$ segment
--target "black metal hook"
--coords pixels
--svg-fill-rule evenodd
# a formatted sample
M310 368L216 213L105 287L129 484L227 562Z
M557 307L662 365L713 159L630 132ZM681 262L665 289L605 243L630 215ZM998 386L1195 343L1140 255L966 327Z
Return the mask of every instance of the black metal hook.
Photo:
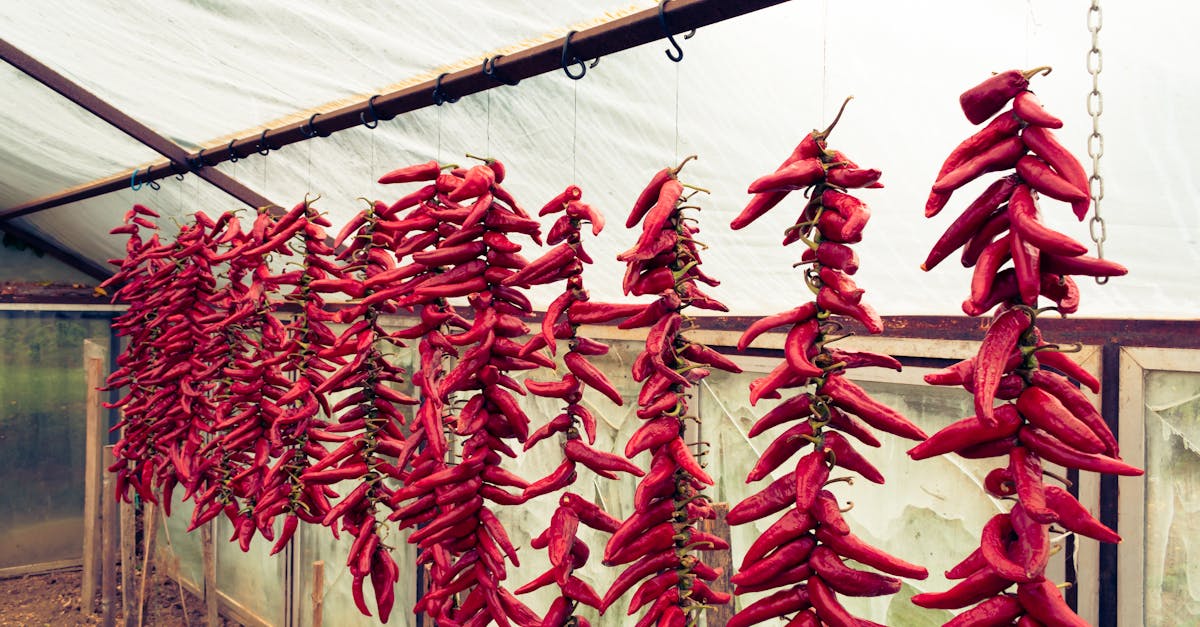
M579 80L584 77L589 66L582 61L577 55L573 54L570 47L572 36L578 32L573 30L566 35L562 49L561 66L565 74L573 80ZM580 69L578 74L573 74L568 67L572 64L578 64ZM590 67L594 67L599 61L599 57L591 63Z
M442 82L444 77L448 75L448 73L442 73L437 78L435 86L432 95L433 101L436 106L440 106L445 103L454 103L458 101L460 97L449 97L442 89Z
M187 167L171 160L172 171L174 171L176 180L182 181L185 180L185 173L189 171Z
M484 59L482 66L482 70L484 75L497 81L504 85L511 86L516 86L521 80L513 80L496 72L496 61L506 55L497 55L488 59Z
M231 139L227 147L229 155L229 159L228 159L231 163L235 163L240 159L233 147L236 139Z
M377 114L374 107L374 100L380 96L378 94L370 97L368 101L368 110L367 112L360 112L360 122L369 129L375 129L379 124L380 119ZM372 119L371 123L367 121L365 116L368 111L371 114Z
M271 150L278 150L278 148L274 148L270 146L269 142L267 142L266 136L270 129L264 129L257 144L257 153L263 156L267 156Z
M684 55L682 50L669 30L666 20L665 13L665 7L669 0L663 0L659 3L658 12L659 21L665 35L674 49L674 51L669 49L664 52L668 58L677 63L681 61ZM695 35L694 29L684 35L684 40L689 39Z
M185 158L190 171L197 171L204 167L212 165L204 161L204 153L207 148L202 148L196 158L189 157Z
M301 126L300 131L304 137L311 139L316 137L319 135L313 126L315 118L318 117L319 113L313 113L310 117L307 123Z

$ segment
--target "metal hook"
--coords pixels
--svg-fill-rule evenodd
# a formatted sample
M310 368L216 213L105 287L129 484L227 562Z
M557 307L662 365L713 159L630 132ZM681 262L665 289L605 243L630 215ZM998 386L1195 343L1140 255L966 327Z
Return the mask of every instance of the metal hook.
M202 148L195 158L190 157L184 158L190 171L197 171L206 166L210 166L211 165L204 161L204 153L207 148Z
M482 66L482 70L484 75L497 81L504 85L511 86L516 86L521 81L510 79L501 75L496 72L496 61L506 55L497 55L488 59L484 59Z
M310 117L307 123L300 128L301 133L307 138L310 139L320 136L324 137L328 135L320 135L314 127L314 121L317 116L318 118L319 113L313 113Z
M171 161L170 164L172 168L172 171L174 171L176 180L183 181L185 180L185 174L188 170L187 167L177 163L178 162ZM182 168L182 171L177 170L176 168Z
M130 182L130 186L132 191L136 191L140 190L144 183L138 183L136 182L138 171L136 167L131 176ZM149 173L149 167L148 170Z
M264 129L257 144L257 153L263 156L267 156L272 149L266 139L266 136L270 129Z
M232 139L229 143L227 148L229 155L229 161L232 163L236 163L239 159L237 154L233 147L236 139Z
M433 101L436 106L440 106L445 103L454 103L458 101L460 97L449 97L442 89L442 82L444 77L448 75L448 73L442 73L437 78L435 86L432 95Z
M367 112L360 112L360 120L364 126L365 126L369 129L375 129L379 124L380 120L374 108L374 100L380 96L378 94L370 97L368 101L368 111L372 117L372 121L368 122L365 117Z
M581 80L586 74L588 67L578 56L571 53L570 45L572 36L579 31L572 30L566 35L562 49L561 66L565 74L573 80ZM580 65L580 70L578 74L574 74L570 71L569 66L574 63ZM600 60L597 58L592 67Z
M160 184L155 180L150 180L145 184L148 184L152 190L156 190L156 191L160 189ZM147 174L151 173L150 172L150 168L148 166L147 170Z
M662 0L659 5L658 10L659 21L665 35L674 49L674 51L669 49L664 52L673 62L680 62L684 56L682 50L669 30L667 24L665 14L665 6L669 0ZM695 35L695 29L684 35L684 40L689 39Z

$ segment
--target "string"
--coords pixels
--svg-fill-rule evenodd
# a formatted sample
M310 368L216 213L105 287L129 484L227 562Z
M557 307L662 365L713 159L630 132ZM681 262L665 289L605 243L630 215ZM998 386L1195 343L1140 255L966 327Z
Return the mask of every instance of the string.
M491 156L490 147L490 136L491 102L491 90L487 90L485 93L486 97L486 107L487 111L486 116L485 143L485 156Z
M306 185L309 191L312 192L311 165L311 156L313 141L308 141L306 148Z
M579 81L572 81L573 89L573 121L572 136L571 153L572 175L571 179L573 184L577 183L577 176L576 161L577 151L576 147L577 141L578 98L578 87Z
M676 162L679 163L679 63L673 65L676 66L676 154L674 154Z
M441 163L442 141L442 107L436 107L437 111L437 149L436 157L438 162Z
M828 81L827 83L828 53L829 9L828 0L823 0L822 5L822 63L821 86L821 120L826 120L826 109L828 98Z

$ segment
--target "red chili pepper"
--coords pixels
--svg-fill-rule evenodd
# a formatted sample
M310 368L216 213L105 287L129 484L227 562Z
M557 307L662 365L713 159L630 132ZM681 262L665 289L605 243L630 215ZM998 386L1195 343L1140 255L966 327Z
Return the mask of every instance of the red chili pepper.
M921 429L894 410L874 400L861 388L842 376L834 374L828 377L819 389L820 393L829 395L834 405L844 409L860 417L870 425L897 436L915 440L923 440L929 437Z
M837 166L827 169L826 174L826 183L833 186L845 188L883 187L878 182L882 172L875 169L860 169L843 166Z
M1051 131L1035 126L1030 126L1022 132L1022 139L1029 148L1038 156L1045 161L1062 177L1086 196L1090 193L1090 184L1086 173L1082 165L1069 151L1058 142ZM1082 220L1079 210L1079 206L1074 205L1077 217ZM1082 205L1082 209L1085 214L1088 205L1086 201Z
M1079 501L1067 491L1057 486L1045 486L1044 491L1047 506L1057 514L1059 525L1070 531L1105 542L1118 543L1122 540L1119 535L1095 519Z
M1019 137L1010 137L999 142L951 170L937 180L933 186L933 191L939 193L950 193L975 179L986 172L1005 170L1014 167L1027 150Z
M748 204L730 224L731 230L739 230L747 226L774 207L787 196L788 191L772 191L754 195Z
M794 476L796 487L796 508L808 511L815 501L818 494L829 476L830 468L826 463L826 453L824 449L818 449L803 456L797 464Z
M970 554L955 566L945 572L945 577L952 580L963 579L988 567L986 561L983 557L981 549L977 548Z
M1081 255L1087 251L1086 247L1073 239L1046 227L1041 221L1040 214L1028 187L1024 185L1018 185L1009 202L1009 214L1012 226L1025 240L1047 253L1068 256Z
M1048 254L1043 256L1041 266L1043 271L1063 275L1081 275L1099 277L1124 276L1128 271L1125 267L1115 262L1082 255L1073 257L1065 257L1058 255Z
M918 606L930 609L959 609L976 603L999 594L1012 585L1010 581L998 575L988 568L984 567L975 571L947 591L935 593L920 593L912 597L911 601Z
M1106 451L1107 447L1089 427L1077 418L1056 398L1040 388L1032 386L1023 391L1017 401L1017 410L1033 425L1046 431L1067 445L1085 453L1101 453Z
M997 574L1011 581L1018 582L1028 582L1034 580L1027 575L1024 566L1013 561L1008 554L1009 537L1013 532L1012 525L1009 514L996 514L983 527L980 546L981 552L989 567L993 569Z
M760 177L750 184L747 193L752 194L802 190L823 180L825 175L825 166L819 158L810 158L794 162L772 173Z
M620 394L604 374L581 355L570 351L564 357L564 363L575 376L585 384L599 391L619 406L624 404Z
M928 578L928 571L924 567L902 560L866 543L852 533L840 534L825 527L819 527L816 532L816 541L827 546L839 555L859 562L895 576L922 579Z
M1083 453L1065 446L1043 430L1024 426L1018 434L1020 441L1031 450L1050 462L1072 468L1102 473L1130 476L1138 476L1145 474L1143 470L1129 465L1117 459L1097 454Z
M741 569L745 569L749 565L755 563L774 549L809 532L817 522L810 512L792 508L771 525L766 531L756 536L751 546L747 548L745 556L741 565Z
M1016 135L1021 127L1020 120L1010 112L999 115L982 129L958 145L948 156L943 163L936 178L940 178L966 161L1006 138ZM925 217L932 217L941 211L951 196L950 193L931 192L926 204Z
M796 452L813 441L814 429L807 421L795 425L773 440L769 446L760 454L758 461L747 476L746 483L752 483L765 477L779 466Z
M428 181L436 179L441 172L441 166L435 159L425 163L404 167L390 172L379 178L378 182L382 184L404 183L416 181Z
M1047 579L1034 583L1026 583L1018 585L1017 598L1024 610L1045 624L1067 627L1085 627L1089 624L1078 616L1066 603L1055 584Z
M959 98L960 105L968 120L973 124L979 124L999 111L1015 96L1028 88L1030 78L1039 73L1048 74L1051 68L1040 67L1029 71L1010 70L996 74L961 94Z
M995 410L996 424L990 425L973 416L957 421L937 432L907 452L914 461L946 454L965 447L1007 437L1014 435L1024 422L1012 405L1003 405Z
M745 499L733 507L726 516L727 523L734 526L744 524L773 514L793 505L796 500L796 485L795 472L790 472L786 475L776 480L763 490Z
M1019 499L1025 510L1040 522L1049 523L1056 521L1056 514L1051 510L1047 509L1043 488L1041 463L1038 457L1023 447L1016 446L1010 452L1009 473Z
M1017 174L1034 190L1049 197L1066 202L1071 203L1087 200L1087 192L1079 189L1052 169L1045 161L1034 155L1025 155L1016 162Z
M946 623L943 627L997 627L1010 624L1025 611L1015 597L1005 595L991 598L956 616Z
M976 417L991 425L998 424L994 414L993 401L1001 378L1004 374L1003 369L1019 338L1030 326L1031 321L1028 313L1020 309L1011 309L998 316L989 327L976 358L972 379L975 392L974 397Z
M811 606L807 588L801 585L776 592L746 606L728 620L725 627L749 627L794 612L804 610Z
M1108 453L1115 457L1119 456L1119 448L1115 437L1109 429L1103 418L1086 397L1065 378L1049 371L1039 369L1032 372L1030 380L1033 385L1046 391L1060 401L1070 414L1084 423L1097 436L1104 442Z
M808 581L807 587L812 605L822 623L831 627L860 627L862 622L853 617L838 601L836 595L821 577L813 576Z
M1038 264L1040 256L1040 250L1025 240L1018 231L1012 230L1009 235L1011 255L1020 297L1023 303L1030 306L1035 306L1040 293L1041 277Z
M564 448L567 459L583 464L592 470L623 471L639 477L644 476L645 472L638 467L622 457L591 448L578 439L572 439L567 442Z
M824 546L816 546L809 558L808 563L823 582L836 592L852 596L880 596L893 594L899 591L901 583L898 579L866 571L857 570L846 566L833 550Z
M879 484L885 483L882 473L870 463L867 459L857 452L843 436L833 430L824 434L824 447L833 454L836 465L859 474L869 481Z
M806 561L817 544L812 536L805 535L779 546L776 550L761 560L749 565L731 577L730 582L736 585L752 585L772 580L776 575Z
M1040 127L1057 129L1063 127L1063 122L1045 110L1040 101L1032 91L1025 90L1017 94L1014 99L1014 111L1016 115L1033 127Z
M777 314L760 319L751 324L743 333L738 342L737 347L741 352L760 335L765 332L774 328L790 324L795 325L816 317L817 311L815 304L810 302L783 313Z

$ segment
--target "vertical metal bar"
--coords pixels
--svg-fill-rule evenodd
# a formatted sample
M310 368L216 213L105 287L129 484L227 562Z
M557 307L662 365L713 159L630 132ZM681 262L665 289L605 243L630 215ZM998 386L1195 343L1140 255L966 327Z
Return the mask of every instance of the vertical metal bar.
M1109 428L1119 440L1120 352L1121 346L1118 340L1113 339L1101 346L1101 375L1102 379L1101 402L1101 414ZM1099 627L1118 627L1118 585L1119 577L1117 544L1101 543L1099 549ZM1117 476L1105 474L1100 476L1100 504L1099 521L1118 533L1119 491Z

